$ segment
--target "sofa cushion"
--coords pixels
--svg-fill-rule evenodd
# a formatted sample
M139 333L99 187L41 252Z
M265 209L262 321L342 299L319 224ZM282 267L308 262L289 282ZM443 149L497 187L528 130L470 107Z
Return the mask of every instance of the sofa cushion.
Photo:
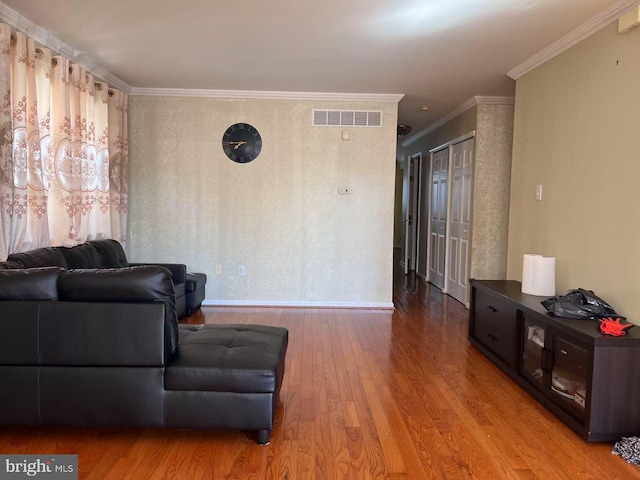
M85 243L71 247L55 247L65 258L69 269L93 269L101 267L101 259L95 247L89 243Z
M284 361L288 340L288 331L284 328L258 325L180 325L179 349L177 354L170 359L165 370L165 389L171 390L229 392L248 393L270 393L275 392L284 372Z
M30 268L54 266L64 268L68 268L64 255L54 248L46 247L26 252L14 253L9 255L7 259L10 262L15 262L20 264L24 268Z
M15 262L4 261L6 262L0 262L0 270L11 269L19 269L24 267L20 264Z
M137 302L163 302L165 306L165 343L167 358L177 351L178 345L178 328L174 288L170 273L166 268L157 266L141 266L109 269L87 270L71 270L64 273L61 277L58 284L58 292L60 300L92 302L90 301Z
M10 269L0 270L0 300L57 300L58 296L57 283L60 276L64 270L58 267L43 267L41 268L17 269Z
M126 255L121 245L118 241L111 239L107 239L103 240L94 240L87 243L95 247L101 260L101 267L106 268L113 268L128 267L129 265Z

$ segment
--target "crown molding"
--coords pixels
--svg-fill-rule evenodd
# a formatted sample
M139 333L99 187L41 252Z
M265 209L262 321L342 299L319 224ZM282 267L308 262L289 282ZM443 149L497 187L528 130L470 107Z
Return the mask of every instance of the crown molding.
M382 94L358 93L305 92L269 91L234 90L200 89L162 88L152 88L132 87L130 95L153 96L190 97L200 97L230 99L252 99L325 100L350 101L368 101L391 102L398 103L404 96L404 94Z
M473 96L464 102L444 117L436 122L431 124L422 130L413 135L401 143L402 147L406 147L437 129L464 112L477 105L512 105L516 102L514 97L498 96Z
M626 0L617 2L608 8L600 12L585 23L536 54L518 66L507 72L508 77L516 80L532 70L567 50L581 41L605 27L622 15L640 4L640 0Z
M472 98L475 99L475 105L515 105L515 97L509 96L476 96Z
M94 63L82 58L84 54L61 41L44 29L29 20L4 4L0 2L0 20L33 39L42 46L50 49L54 52L68 58L101 80L106 82L110 85L126 92L131 92L131 86L105 69Z

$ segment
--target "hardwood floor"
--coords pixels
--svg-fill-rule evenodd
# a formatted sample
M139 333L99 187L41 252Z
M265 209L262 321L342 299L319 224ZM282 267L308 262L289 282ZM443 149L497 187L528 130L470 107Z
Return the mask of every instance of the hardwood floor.
M0 453L79 453L80 479L342 479L546 479L640 479L640 469L611 454L612 444L587 444L555 418L467 343L467 311L462 305L420 281L398 274L395 283L395 310L284 309L276 308L205 308L187 321L194 323L258 323L288 327L291 335L280 405L270 446L258 447L251 432L135 429L0 428Z

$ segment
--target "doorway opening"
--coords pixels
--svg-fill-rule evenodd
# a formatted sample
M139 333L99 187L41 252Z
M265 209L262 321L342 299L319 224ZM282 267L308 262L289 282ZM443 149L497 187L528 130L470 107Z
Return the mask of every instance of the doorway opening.
M421 252L420 246L420 242L422 207L422 194L423 188L421 188L422 166L422 154L419 153L408 158L405 170L405 177L403 193L403 241L402 258L400 264L406 274L417 269Z

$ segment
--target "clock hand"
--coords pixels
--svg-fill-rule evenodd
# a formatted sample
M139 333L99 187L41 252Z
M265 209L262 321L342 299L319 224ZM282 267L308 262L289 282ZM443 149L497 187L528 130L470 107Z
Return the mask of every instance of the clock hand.
M248 143L245 141L240 141L238 142L229 142L230 144L232 143L236 145L234 148L234 150L236 150L242 145Z

